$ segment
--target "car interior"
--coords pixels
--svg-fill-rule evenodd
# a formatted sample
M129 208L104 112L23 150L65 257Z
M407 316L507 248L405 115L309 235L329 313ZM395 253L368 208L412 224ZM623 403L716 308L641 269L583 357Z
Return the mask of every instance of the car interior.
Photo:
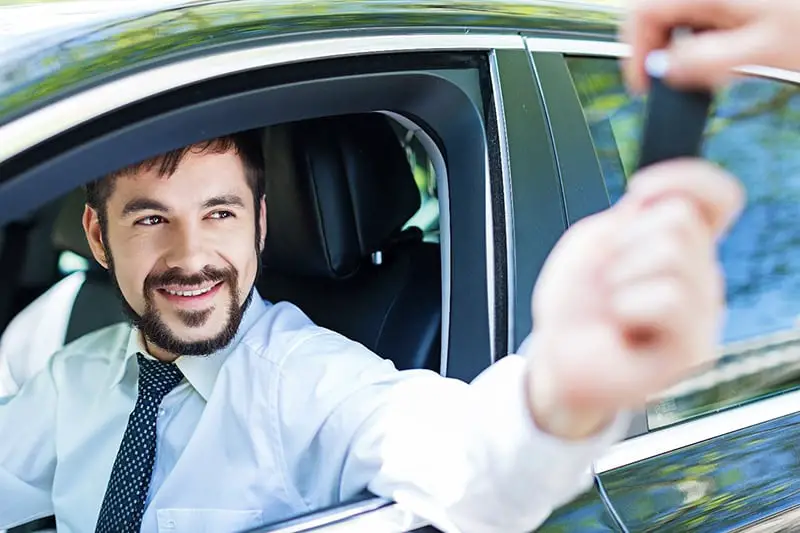
M413 224L413 218L434 203L436 173L414 135L389 116L378 113L363 113L299 121L265 128L262 134L265 160L268 231L257 288L264 299L274 302L287 300L297 305L317 323L357 341L383 357L392 360L399 369L423 368L440 371L442 300L441 254L437 236L438 216L427 216L425 227ZM41 209L23 224L4 234L3 266L10 269L9 254L23 257L12 274L16 290L6 294L7 318L4 324L65 276L82 270L85 279L76 293L67 322L64 345L95 330L126 320L118 296L107 272L92 258L81 223L85 200L81 187ZM11 533L46 530L55 524L47 519L12 529Z
M417 185L399 124L383 114L371 113L313 119L269 127L264 132L268 236L263 258L263 270L256 287L267 301L293 301L317 323L344 334L394 362L399 369L420 368L439 369L441 309L441 258L438 244L425 236L422 228L405 224L422 208L422 193ZM11 317L59 280L58 258L64 251L86 259L85 280L76 296L68 322L65 344L86 334L125 319L114 288L107 274L91 257L81 223L84 201L80 188L42 209L27 225L24 261L16 275L20 276L10 303ZM13 247L7 240L4 255ZM39 265L39 269L29 269L26 265Z

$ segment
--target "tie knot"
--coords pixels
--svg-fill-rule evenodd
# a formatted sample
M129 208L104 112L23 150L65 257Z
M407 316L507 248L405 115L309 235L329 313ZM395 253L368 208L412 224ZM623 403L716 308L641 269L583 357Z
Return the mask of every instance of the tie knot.
M175 363L166 363L161 361L148 359L140 353L137 356L139 367L139 397L145 394L158 404L183 378L183 374Z

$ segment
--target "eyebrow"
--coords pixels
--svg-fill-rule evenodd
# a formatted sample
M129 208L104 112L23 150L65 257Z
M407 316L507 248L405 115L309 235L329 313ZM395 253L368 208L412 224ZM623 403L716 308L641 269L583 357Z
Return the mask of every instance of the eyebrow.
M203 204L203 209L207 209L215 207L226 206L233 206L243 208L245 208L244 200L238 195L234 194L230 194L226 195L223 195L210 198Z
M169 212L169 208L160 202L149 198L135 198L126 203L122 211L122 217L126 217L141 211L156 211L165 213Z
M147 198L135 198L126 203L122 211L122 217L127 217L142 211L154 211L163 213L167 213L171 210L165 205L159 201ZM245 208L245 204L243 200L240 196L233 194L212 197L205 201L202 206L203 209L209 209L214 207L227 206L233 206Z

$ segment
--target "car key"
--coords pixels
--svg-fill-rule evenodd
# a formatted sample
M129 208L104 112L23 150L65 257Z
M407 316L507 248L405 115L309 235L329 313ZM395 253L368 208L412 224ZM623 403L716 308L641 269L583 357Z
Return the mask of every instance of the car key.
M650 79L650 90L647 104L638 164L637 169L671 159L685 157L697 157L700 153L704 132L714 94L709 90L680 90L670 87L663 79L665 72L664 63L659 51L649 56L646 66ZM684 27L673 31L673 39L688 31Z

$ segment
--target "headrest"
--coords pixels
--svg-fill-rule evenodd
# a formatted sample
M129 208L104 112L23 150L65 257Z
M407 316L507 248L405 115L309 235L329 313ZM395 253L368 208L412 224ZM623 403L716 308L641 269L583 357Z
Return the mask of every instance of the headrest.
M404 150L387 117L377 114L360 114L303 121L268 128L265 135L266 181L265 192L267 204L268 230L264 255L264 268L284 274L344 278L355 272L364 259L382 248L419 209L421 200ZM68 250L91 260L92 256L81 222L85 201L84 191L79 187L64 198L52 234L55 249Z
M403 226L420 207L420 195L403 148L387 117L379 114L359 114L302 121L269 128L265 136L267 228L264 268L284 274L334 278L344 278L352 275L363 261L401 231Z
M77 254L93 262L92 255L82 223L82 219L85 203L85 193L81 187L71 192L62 199L60 209L53 226L52 239L55 249L61 251L67 250Z

